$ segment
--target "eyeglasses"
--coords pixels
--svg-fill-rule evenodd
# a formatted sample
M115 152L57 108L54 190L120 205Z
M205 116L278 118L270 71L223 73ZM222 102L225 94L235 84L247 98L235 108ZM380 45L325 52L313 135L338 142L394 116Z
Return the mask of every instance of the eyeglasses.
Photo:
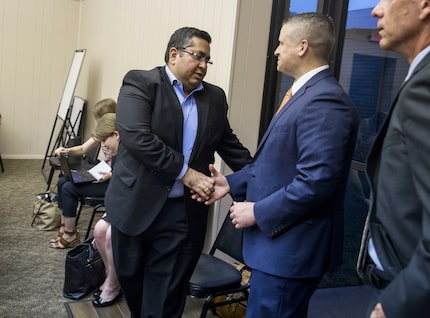
M207 64L211 65L214 63L210 60L210 56L206 56L199 53L194 52L186 49L186 48L181 47L177 48L177 49L184 52L188 54L194 59L200 62L204 61Z

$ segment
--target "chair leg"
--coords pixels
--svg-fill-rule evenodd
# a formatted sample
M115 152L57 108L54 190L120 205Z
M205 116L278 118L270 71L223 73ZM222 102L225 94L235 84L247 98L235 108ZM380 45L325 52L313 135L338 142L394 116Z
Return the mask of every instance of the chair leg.
M47 181L47 187L46 191L49 191L50 190L50 186L52 181L55 170L55 168L51 167L49 175Z
M4 168L1 156L1 153L0 155L0 164L2 172L6 171L4 169Z
M81 213L84 203L82 200L79 200L79 205L77 211L76 217L76 221L75 224L77 228L78 223Z
M210 303L211 302L213 297L209 296L206 300L204 304L203 305L200 316L200 318L206 318Z
M95 214L102 211L98 211L100 207L101 208L104 208L104 205L102 204L98 204L93 210L90 220L88 225L86 234L85 239L86 240L87 240L91 231L93 222L95 217Z

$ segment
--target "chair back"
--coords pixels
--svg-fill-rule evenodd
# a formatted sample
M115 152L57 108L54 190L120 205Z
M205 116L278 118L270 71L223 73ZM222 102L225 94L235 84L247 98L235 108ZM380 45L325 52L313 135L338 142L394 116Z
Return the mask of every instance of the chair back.
M80 136L76 136L72 138L72 137L69 138L66 144L66 147L69 148L83 144L82 143L82 139ZM75 168L76 166L80 165L82 156L70 155L68 161L71 166Z
M217 249L238 261L244 264L242 253L242 229L236 229L232 223L230 217L230 212L228 212L224 220L220 230L212 247L209 254L213 255Z

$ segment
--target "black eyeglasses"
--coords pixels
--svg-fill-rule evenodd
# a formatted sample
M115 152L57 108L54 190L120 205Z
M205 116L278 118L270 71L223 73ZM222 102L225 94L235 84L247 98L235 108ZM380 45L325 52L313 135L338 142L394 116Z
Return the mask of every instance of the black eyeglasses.
M177 49L184 52L188 54L194 59L200 62L204 62L207 64L211 65L214 63L209 59L211 58L210 56L206 56L199 53L188 50L185 48L181 47L177 48Z

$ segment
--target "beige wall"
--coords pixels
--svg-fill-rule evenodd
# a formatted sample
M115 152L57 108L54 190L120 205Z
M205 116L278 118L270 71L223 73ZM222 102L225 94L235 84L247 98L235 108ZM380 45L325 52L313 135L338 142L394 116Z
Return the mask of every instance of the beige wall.
M3 119L0 128L0 149L3 158L43 158L52 128L68 70L75 49L77 45L78 28L79 2L68 0L0 0L0 111Z
M86 99L88 104L84 138L88 138L93 127L92 108L98 100L108 97L117 98L123 76L129 69L147 69L164 64L164 52L169 37L174 30L183 26L194 26L208 31L212 37L211 53L214 63L209 69L205 80L225 89L230 104L229 117L233 128L241 140L254 153L257 143L272 0L185 0L179 1L161 0L0 0L0 109L3 119L0 129L0 149L3 159L30 159L44 158L54 124L59 128L63 122L55 119L75 49L87 49L75 95ZM231 201L227 198L215 204L210 217L206 249L212 241ZM218 159L216 165L224 172L229 172ZM54 139L59 134L55 130Z
M187 25L207 30L214 39L210 50L215 64L210 67L206 80L224 88L230 101L230 117L233 128L252 151L256 148L271 9L271 0L193 0L171 1L127 0L0 0L0 112L4 118L0 130L0 149L3 158L44 158L74 51L81 48L87 50L75 94L89 101L85 127L85 139L95 124L91 112L93 105L100 99L108 97L117 98L122 78L129 69L148 69L164 63L163 57L168 38L176 28Z

